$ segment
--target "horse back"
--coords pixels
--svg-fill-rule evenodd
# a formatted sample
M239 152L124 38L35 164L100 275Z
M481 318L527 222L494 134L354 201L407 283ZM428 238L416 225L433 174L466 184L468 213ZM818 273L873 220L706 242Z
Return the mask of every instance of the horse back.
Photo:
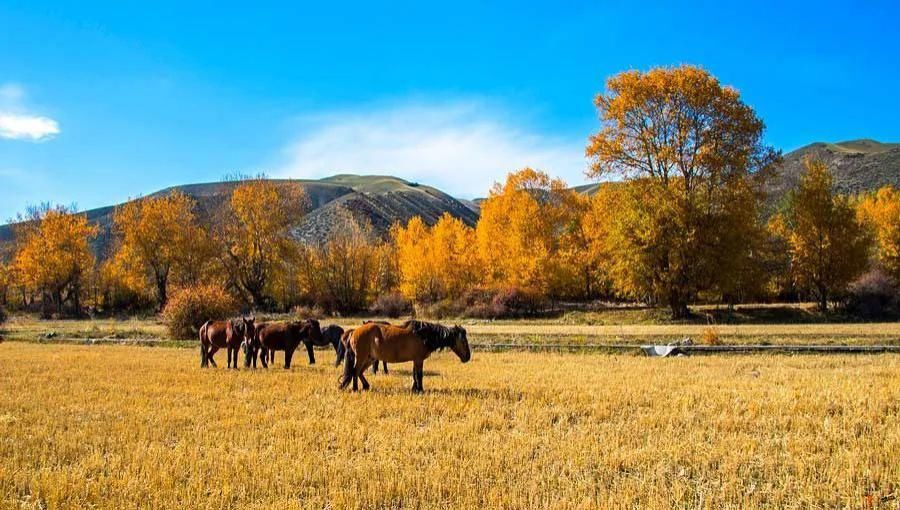
M229 325L227 321L208 321L201 329L202 331L205 327L205 335L201 332L201 341L204 341L204 336L207 344L216 346L221 348L227 346Z
M371 323L355 329L350 342L356 341L363 344L376 359L391 363L404 362L418 360L424 360L429 354L423 342L409 329L397 326Z
M281 323L267 323L258 333L258 341L265 348L273 350L285 350L290 346L296 347L295 343L299 345L299 339L292 338L291 331L287 324Z

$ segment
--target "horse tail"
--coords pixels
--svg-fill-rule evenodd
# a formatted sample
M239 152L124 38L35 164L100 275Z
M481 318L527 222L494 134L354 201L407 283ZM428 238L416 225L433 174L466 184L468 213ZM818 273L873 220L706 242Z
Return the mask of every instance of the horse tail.
M345 357L346 347L342 342L338 341L339 342L335 345L336 355L335 367L339 366Z
M352 348L348 344L344 350L344 365L343 374L340 385L340 389L343 389L347 387L351 381L353 377L355 369L355 354Z
M206 321L199 329L200 350L201 356L201 367L207 366L208 362L207 353L207 349L206 344L208 343L207 332L207 328L211 321Z

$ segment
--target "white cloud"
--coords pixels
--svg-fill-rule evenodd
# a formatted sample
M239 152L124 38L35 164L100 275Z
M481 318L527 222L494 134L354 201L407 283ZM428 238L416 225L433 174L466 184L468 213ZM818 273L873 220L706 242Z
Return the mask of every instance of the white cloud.
M13 83L0 84L0 138L19 140L42 141L50 138L60 133L59 124L54 120L44 116L36 115L25 109L23 102L26 94L23 86Z
M303 127L300 136L284 150L286 161L275 173L280 176L317 178L340 173L387 174L432 185L455 195L467 197L485 196L493 182L503 180L508 172L527 166L543 170L554 176L561 176L573 185L584 181L584 140L560 138L535 132L524 127L506 112L477 101L457 101L438 103L409 103L356 111L344 111L307 116L301 119Z
M54 120L49 118L40 116L20 115L0 113L0 137L4 138L25 140L40 141L48 138L59 133L58 123Z

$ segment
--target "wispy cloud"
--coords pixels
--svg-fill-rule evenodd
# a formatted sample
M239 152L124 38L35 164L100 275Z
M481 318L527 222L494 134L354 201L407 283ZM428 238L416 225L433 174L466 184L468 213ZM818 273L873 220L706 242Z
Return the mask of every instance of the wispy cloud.
M48 117L34 114L25 107L24 102L26 95L24 88L20 84L10 83L0 85L0 138L16 140L41 141L46 140L60 133L58 122Z
M480 101L454 101L450 102L417 102L375 107L362 110L333 112L308 116L301 119L301 134L284 149L285 162L275 174L282 176L316 178L341 173L388 174L433 185L459 196L484 196L493 182L504 179L507 173L526 166L542 169L556 176L561 176L574 184L582 181L585 164L582 139L568 139L540 133L526 127L507 112Z

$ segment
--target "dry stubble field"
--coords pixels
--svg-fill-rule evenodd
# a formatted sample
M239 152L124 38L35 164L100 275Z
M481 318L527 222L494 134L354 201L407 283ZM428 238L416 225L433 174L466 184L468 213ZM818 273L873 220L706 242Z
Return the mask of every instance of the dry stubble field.
M699 507L897 507L900 493L900 357L892 355L858 356L746 356L661 359L593 354L477 353L466 366L445 352L426 363L425 395L409 394L409 367L396 365L390 375L372 377L373 391L359 395L336 390L337 369L330 366L332 354L320 351L320 364L310 367L300 355L293 370L200 370L195 349L112 346L42 345L7 341L0 345L0 504L12 508L492 508Z

